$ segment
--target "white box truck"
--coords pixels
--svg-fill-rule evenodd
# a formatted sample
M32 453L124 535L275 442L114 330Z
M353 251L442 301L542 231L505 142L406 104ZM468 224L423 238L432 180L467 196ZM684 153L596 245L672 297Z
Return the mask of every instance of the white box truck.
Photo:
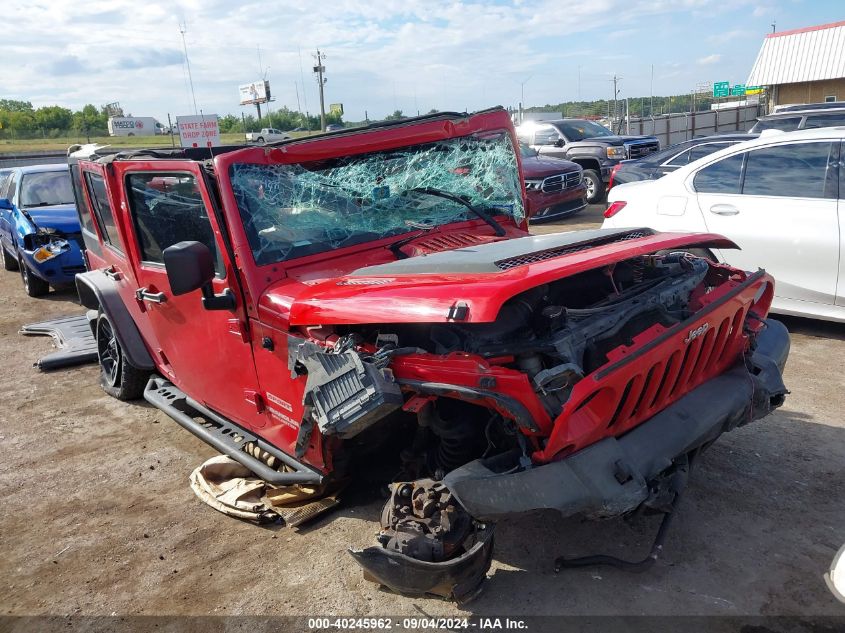
M107 124L110 136L143 136L160 135L165 133L164 126L152 117L110 117Z

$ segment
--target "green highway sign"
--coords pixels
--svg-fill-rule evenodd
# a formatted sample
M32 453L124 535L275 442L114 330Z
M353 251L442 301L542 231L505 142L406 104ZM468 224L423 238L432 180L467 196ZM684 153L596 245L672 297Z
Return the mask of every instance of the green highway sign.
M746 94L746 84L735 84L731 89L730 94L733 96L741 96Z
M723 82L714 82L713 87L713 97L716 98L724 97L728 97L730 93L730 84L727 80Z

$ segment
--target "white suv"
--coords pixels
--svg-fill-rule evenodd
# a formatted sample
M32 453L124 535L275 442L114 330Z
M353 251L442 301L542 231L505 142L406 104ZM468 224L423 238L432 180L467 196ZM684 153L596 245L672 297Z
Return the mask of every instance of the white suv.
M764 133L761 138L732 146L694 162L658 180L619 185L610 191L603 228L645 226L662 231L689 231L718 233L734 241L741 250L714 250L709 255L734 267L750 270L763 266L778 282L771 311L845 322L845 148L845 126L783 133Z

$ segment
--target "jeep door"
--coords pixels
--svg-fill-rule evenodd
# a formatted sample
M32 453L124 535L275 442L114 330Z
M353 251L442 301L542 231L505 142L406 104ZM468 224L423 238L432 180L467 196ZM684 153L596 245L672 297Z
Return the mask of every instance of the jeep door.
M122 191L123 209L127 223L127 245L134 263L137 286L134 290L134 299L143 314L145 337L161 373L192 398L240 424L250 427L261 426L259 407L256 403L257 380L240 289L230 253L228 237L210 197L205 177L199 164L191 161L159 161L115 163L116 178ZM214 294L221 294L228 289L235 297L235 307L231 309L205 309L199 290L178 296L173 294L164 266L163 250L181 241L197 241L206 245L214 256L216 276L211 283Z
M725 235L742 249L721 251L726 263L744 270L766 269L776 279L776 294L779 298L833 305L836 294L840 241L836 194L839 141L819 140L788 143L776 143L729 155L698 170L686 183L691 184L708 231Z

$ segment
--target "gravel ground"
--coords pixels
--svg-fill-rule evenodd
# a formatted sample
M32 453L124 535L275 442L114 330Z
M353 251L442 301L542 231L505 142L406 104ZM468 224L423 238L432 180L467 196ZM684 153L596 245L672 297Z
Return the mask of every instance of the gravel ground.
M845 384L840 364L845 355L845 326L798 319L785 320L794 337L785 379L792 392L783 408L767 419L726 435L702 457L668 538L664 556L645 574L595 568L553 574L553 559L560 554L577 555L601 552L634 557L647 550L658 521L654 516L630 524L618 519L595 524L544 512L506 520L497 525L495 557L483 595L463 608L438 599L410 599L386 593L365 580L345 548L371 545L382 501L371 497L348 503L302 531L258 527L229 518L199 503L188 486L188 473L215 452L145 402L125 404L108 397L99 389L95 365L47 374L35 370L31 364L50 349L49 339L26 339L16 333L21 324L81 311L72 292L54 293L40 300L25 298L17 274L1 273L0 280L0 423L3 556L0 560L0 592L4 614L108 615L169 614L315 615L419 615L558 614L845 615L845 606L834 601L821 576L845 538L845 474L845 425L842 418ZM568 222L538 227L539 232L595 227L601 210L594 206Z

